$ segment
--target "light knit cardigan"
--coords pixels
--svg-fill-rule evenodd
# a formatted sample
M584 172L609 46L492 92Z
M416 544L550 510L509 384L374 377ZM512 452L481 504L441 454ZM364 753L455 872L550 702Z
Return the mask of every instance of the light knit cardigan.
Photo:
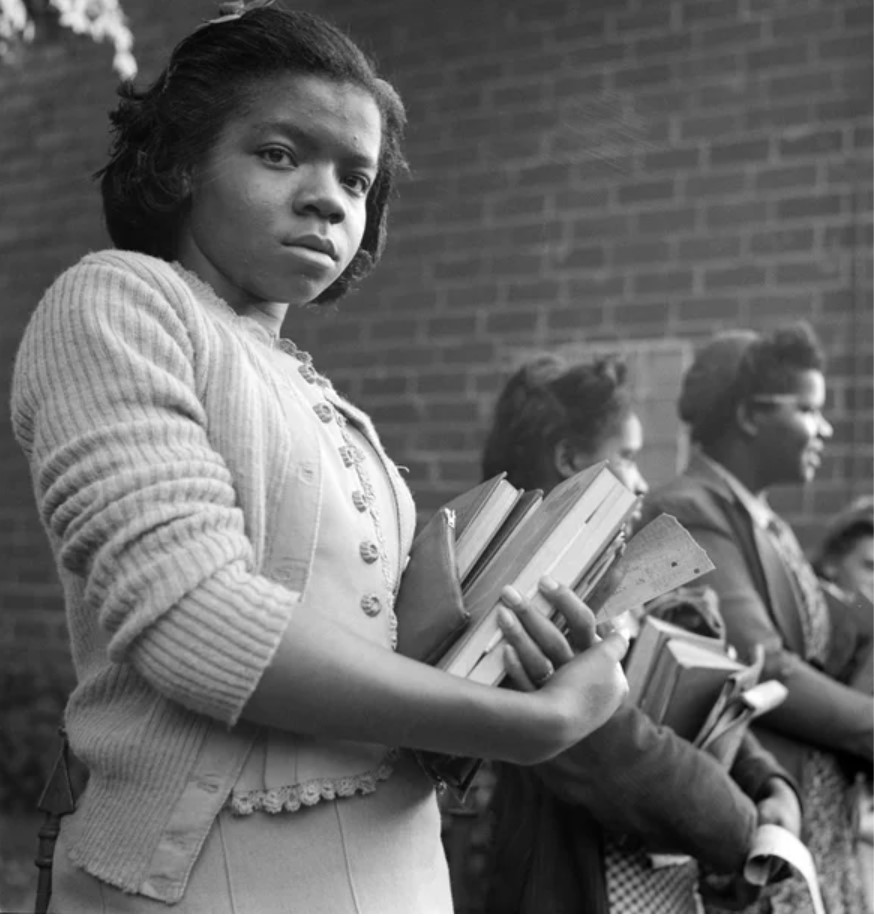
M80 824L72 857L96 876L127 890L142 890L150 863L210 731L234 725L275 650L292 614L302 613L309 595L305 555L282 557L291 577L286 583L264 575L278 494L290 466L300 467L313 445L304 425L319 422L302 411L293 430L277 402L252 322L206 301L166 262L129 252L107 251L88 256L54 282L32 317L15 360L12 405L14 432L30 463L40 515L54 551L64 590L78 684L65 715L73 749L87 763L92 777L77 820ZM401 558L409 549L414 521L412 502L366 418L327 388L325 397L352 414L386 464L399 506ZM353 625L367 637L386 642L374 622L359 612ZM317 525L319 505L300 501L301 525ZM184 886L152 892L161 899L179 899ZM307 467L318 467L319 455L314 452ZM235 774L225 772L225 793Z

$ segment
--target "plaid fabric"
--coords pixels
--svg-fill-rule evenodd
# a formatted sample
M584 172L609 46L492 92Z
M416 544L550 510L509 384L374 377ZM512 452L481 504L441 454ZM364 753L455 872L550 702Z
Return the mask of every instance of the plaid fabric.
M605 873L610 913L635 914L676 913L689 914L703 913L704 909L697 892L698 865L693 858L681 864L653 868L647 853L641 849L630 851L621 848L609 838L605 836Z

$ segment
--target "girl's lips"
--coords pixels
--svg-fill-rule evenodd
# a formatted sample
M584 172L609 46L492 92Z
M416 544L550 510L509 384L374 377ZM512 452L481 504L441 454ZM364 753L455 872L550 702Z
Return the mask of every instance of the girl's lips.
M302 236L290 239L285 244L289 247L298 247L322 254L333 260L337 260L337 251L336 246L330 238L313 233L310 233Z
M321 267L332 270L335 266L335 261L330 255L324 252L316 250L307 246L294 243L287 243L282 246L286 251L295 257L312 264L317 264Z

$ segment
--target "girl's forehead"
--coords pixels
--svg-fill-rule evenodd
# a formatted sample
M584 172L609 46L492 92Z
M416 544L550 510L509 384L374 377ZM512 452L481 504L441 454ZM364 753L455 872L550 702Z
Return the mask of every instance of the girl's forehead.
M817 370L805 370L796 374L794 391L801 397L809 399L812 402L820 402L825 400L826 390L826 382L823 373Z
M362 86L313 74L285 72L253 81L245 90L239 103L225 124L226 128L247 131L281 130L303 132L315 139L323 138L347 144L358 152L378 157L381 142L382 126L381 112L372 94Z

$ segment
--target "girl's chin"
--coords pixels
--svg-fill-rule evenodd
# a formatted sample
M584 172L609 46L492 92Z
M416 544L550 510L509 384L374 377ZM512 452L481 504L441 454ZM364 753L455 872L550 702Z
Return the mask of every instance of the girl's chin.
M804 483L808 483L812 482L816 476L818 468L818 464L813 464L806 462L801 466L801 477Z

